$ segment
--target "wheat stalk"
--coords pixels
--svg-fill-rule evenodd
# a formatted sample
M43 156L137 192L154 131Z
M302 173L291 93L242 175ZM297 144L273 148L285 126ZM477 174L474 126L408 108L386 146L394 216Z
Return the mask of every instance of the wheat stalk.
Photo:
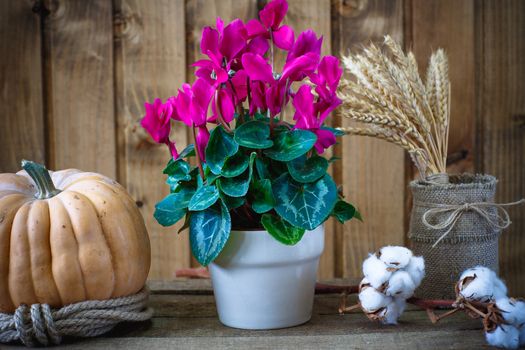
M417 62L412 52L405 54L400 45L389 36L385 36L384 50L371 43L361 54L353 54L343 57L343 63L347 71L352 75L353 79L343 79L337 92L343 102L339 111L340 115L356 122L364 127L347 127L339 129L349 134L379 138L397 145L408 151L414 163L423 177L446 172L446 160L448 144L450 109L450 83L448 77L448 62L444 50L440 49L431 55L425 81L419 75Z

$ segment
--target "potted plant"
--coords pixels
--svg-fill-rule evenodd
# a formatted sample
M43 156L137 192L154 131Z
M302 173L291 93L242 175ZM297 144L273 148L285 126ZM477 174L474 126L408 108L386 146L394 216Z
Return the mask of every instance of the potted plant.
M275 0L268 3L259 13L260 20L253 19L244 24L239 18L226 25L219 17L215 28L205 27L202 33L201 50L205 58L194 63L197 79L192 85L184 84L177 94L164 102L157 98L153 104L145 104L146 114L141 123L156 141L169 147L172 157L164 170L171 193L157 204L154 216L161 225L169 226L185 218L184 228L189 228L191 250L196 259L204 266L209 265L220 319L225 325L238 328L259 329L281 328L304 323L310 319L318 264L324 241L323 222L332 216L342 223L360 214L344 199L326 168L334 160L323 157L326 149L334 145L342 133L324 125L325 119L341 102L336 93L342 71L337 57L320 55L322 39L309 29L295 37L293 29L281 23L289 7L285 0ZM172 120L182 122L192 129L195 142L179 153L169 137ZM286 62L279 72L274 65L274 53L278 48L286 53ZM285 108L289 103L294 106L293 123L285 121ZM188 159L193 157L197 166L191 166Z

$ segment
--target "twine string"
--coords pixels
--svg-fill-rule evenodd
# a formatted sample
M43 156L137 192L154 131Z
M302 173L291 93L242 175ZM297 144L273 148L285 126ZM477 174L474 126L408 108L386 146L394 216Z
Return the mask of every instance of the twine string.
M60 344L63 336L92 337L108 332L121 322L130 321L145 321L151 318L153 313L152 309L147 307L149 292L146 287L134 295L100 301L86 301L73 304L54 310L47 304L20 305L13 314L0 313L0 343L7 343L19 340L26 346Z
M518 201L507 203L478 202L459 204L440 204L421 202L416 202L418 205L430 207L422 216L422 222L427 228L437 230L446 230L432 246L432 249L445 238L453 229L458 221L464 213L470 211L475 212L487 222L491 226L496 229L504 229L510 226L511 222L508 212L505 208L525 203L525 198ZM431 224L428 220L440 214L450 214L441 221L435 224ZM490 211L490 208L496 208L495 214Z

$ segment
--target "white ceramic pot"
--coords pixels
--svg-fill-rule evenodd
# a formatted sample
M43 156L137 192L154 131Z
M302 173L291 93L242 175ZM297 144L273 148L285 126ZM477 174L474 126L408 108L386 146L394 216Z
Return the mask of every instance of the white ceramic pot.
M229 239L224 249L215 261L209 265L220 322L227 326L245 329L271 329L289 327L307 322L311 317L319 259L324 247L324 230L321 226L314 230L306 232L300 242L293 246L287 246L277 241L265 231L232 231Z

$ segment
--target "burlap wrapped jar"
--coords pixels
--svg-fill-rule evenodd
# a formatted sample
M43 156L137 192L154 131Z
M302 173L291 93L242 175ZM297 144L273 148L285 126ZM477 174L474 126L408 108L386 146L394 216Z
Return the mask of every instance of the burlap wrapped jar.
M464 174L462 175L450 176L447 184L447 179L423 180L411 181L410 186L413 196L413 205L410 223L409 236L414 253L425 257L426 276L421 285L416 291L416 296L431 299L455 299L454 286L462 272L468 268L481 264L498 272L498 238L502 228L511 223L505 210L503 216L499 215L497 206L493 204L497 181L495 177L488 175L476 175Z

